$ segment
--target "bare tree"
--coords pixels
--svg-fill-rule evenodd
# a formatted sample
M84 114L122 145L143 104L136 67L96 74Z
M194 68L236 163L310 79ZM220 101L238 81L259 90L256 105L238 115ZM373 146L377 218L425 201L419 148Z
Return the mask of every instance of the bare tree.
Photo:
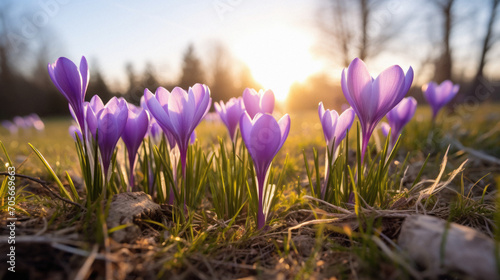
M498 8L500 0L491 0L490 12L489 17L487 22L487 26L486 33L483 40L481 52L479 60L477 72L476 72L472 86L469 94L474 94L476 89L480 85L482 77L484 79L484 69L487 62L487 56L493 45L499 40L499 35L496 36L493 34L494 30L494 25L497 19Z
M456 0L434 0L434 2L437 7L443 18L443 24L441 49L441 53L435 63L435 69L434 80L439 83L445 80L452 80L452 51L450 41L453 28L454 24L454 14L452 9Z
M320 33L319 51L333 58L345 68L355 56L363 60L373 57L380 53L403 28L405 23L397 21L394 13L388 9L382 9L386 7L387 0L358 0L354 1L336 0L329 0L327 9L321 8L318 25ZM381 12L386 15L383 17L377 17L377 12Z

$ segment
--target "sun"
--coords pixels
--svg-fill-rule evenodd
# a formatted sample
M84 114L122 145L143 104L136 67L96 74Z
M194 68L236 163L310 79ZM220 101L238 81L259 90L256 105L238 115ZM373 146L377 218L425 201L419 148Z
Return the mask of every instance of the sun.
M321 69L321 63L313 58L310 49L314 39L310 35L301 30L283 26L269 27L265 32L247 33L236 42L233 50L236 56L237 56L248 65L255 80L261 84L266 89L270 89L274 92L275 96L278 101L283 101L287 98L290 87L294 82L304 81L307 77Z

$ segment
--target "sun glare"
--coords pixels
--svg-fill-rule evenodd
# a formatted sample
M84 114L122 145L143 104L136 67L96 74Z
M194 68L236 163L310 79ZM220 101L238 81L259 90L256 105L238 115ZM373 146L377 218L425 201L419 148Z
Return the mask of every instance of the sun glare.
M247 33L245 37L239 38L234 47L235 54L248 65L255 80L261 84L264 88L273 90L277 100L284 101L287 97L291 85L297 81L304 81L307 77L321 69L321 63L313 58L310 52L310 47L313 41L306 32L288 27L281 26L278 28L271 28L265 33Z

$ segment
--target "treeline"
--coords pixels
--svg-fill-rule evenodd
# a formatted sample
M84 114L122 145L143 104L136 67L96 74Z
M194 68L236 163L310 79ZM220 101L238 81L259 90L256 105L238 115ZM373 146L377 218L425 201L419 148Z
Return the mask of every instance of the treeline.
M132 103L138 104L145 88L154 91L157 87L162 86L170 90L177 85L185 89L197 83L205 83L210 87L213 101L226 100L234 96L240 96L246 87L260 88L259 84L254 80L248 67L244 64L232 58L228 50L221 45L215 45L212 52L211 61L204 62L198 57L194 45L190 44L184 52L180 76L176 79L168 81L157 73L155 66L147 62L143 71L137 71L135 65L127 63L124 70L127 78L123 83L123 89L117 90L107 83L100 70L96 65L92 65L94 61L90 58L90 80L87 92L87 99L97 93L105 102L114 96L122 96ZM33 71L33 75L28 76L10 65L9 58L3 55L10 52L8 43L0 44L0 93L1 97L0 108L0 119L6 119L18 115L26 115L30 113L36 113L41 116L60 115L68 115L67 103L63 97L51 83L46 67L47 62L41 57L37 59L40 63ZM209 69L204 65L210 65Z
M172 81L165 81L156 73L152 64L147 63L143 73L138 73L132 64L126 65L126 71L128 88L121 94L130 102L138 104L145 88L154 91L157 87L162 86L170 90L177 85L185 90L196 83L203 83L208 85L211 91L212 100L216 102L223 100L225 101L234 96L240 96L246 87L259 88L260 86L253 78L249 69L245 64L233 58L228 50L221 44L216 44L212 47L210 56L208 61L202 61L197 54L194 45L190 44L184 52L180 76L176 79Z
M421 88L422 84L430 81L441 82L448 79L460 85L460 91L452 103L464 103L475 104L486 101L500 101L498 73L491 71L486 75L486 66L498 64L498 45L500 44L499 13L500 0L484 0L478 1L448 0L395 1L385 0L324 0L319 2L316 18L317 43L316 52L326 58L338 70L338 66L345 67L357 56L369 65L381 57L410 58L417 61L414 83L408 95L413 95L419 103L424 103ZM326 107L339 109L344 101L339 80L332 81L328 75L316 74L304 82L294 84L289 92L288 104L289 110L307 110L316 108L319 101L327 102ZM393 64L399 63L394 59Z
M420 88L421 84L431 81L441 82L448 79L461 85L460 91L454 102L469 102L499 101L497 74L487 68L498 63L498 47L500 40L498 13L500 0L467 1L463 0L424 0L419 4L413 4L420 9L418 14L406 6L413 2L381 0L324 0L319 2L316 27L318 42L317 52L336 69L346 67L351 60L358 56L370 65L380 62L380 57L411 58L417 70L413 89L409 92L419 101L423 101ZM242 62L235 59L224 45L219 43L202 49L203 55L198 54L199 49L192 44L188 45L183 53L182 65L172 65L172 69L180 69L179 74L172 79L172 73L157 72L158 62L141 65L127 64L123 70L127 79L120 81L120 86L110 84L92 57L87 57L90 63L90 82L87 97L98 93L104 101L114 96L123 96L130 102L138 104L145 87L154 90L160 85L170 90L175 86L186 88L200 81L210 87L213 101L227 100L231 97L240 96L245 87L260 89L260 85L253 79L250 69ZM46 68L52 57L60 53L57 46L62 45L52 34L36 32L33 38L24 38L14 31L20 27L15 25L9 12L8 0L0 3L0 119L11 118L16 115L26 115L36 113L42 116L55 115L68 115L67 103L51 83ZM288 111L316 109L318 102L323 101L326 107L339 109L344 102L338 78L335 80L326 72L314 74L303 82L292 84L285 107ZM468 46L457 42L464 38L469 39ZM397 65L397 60L390 60Z

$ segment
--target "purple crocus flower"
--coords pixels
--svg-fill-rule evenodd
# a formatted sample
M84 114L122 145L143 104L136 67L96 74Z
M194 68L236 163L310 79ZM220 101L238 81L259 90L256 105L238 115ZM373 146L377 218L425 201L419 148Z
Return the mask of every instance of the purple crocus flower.
M180 150L183 169L185 169L185 158L191 135L196 127L210 108L211 104L210 90L206 85L196 84L191 88L187 92L177 86L170 92L162 87L158 88L154 95L147 89L145 89L145 100L150 112L164 131L171 132L175 139Z
M189 88L187 92L181 88L175 87L171 92L160 86L156 91L154 95L147 89L145 89L144 95L147 106L151 114L156 120L165 133L171 133L174 137L179 149L182 172L183 177L185 178L186 159L190 138L194 130L198 125L210 109L211 103L210 90L206 85L201 84L197 84Z
M161 141L162 129L154 117L151 117L151 114L148 107L147 106L144 96L141 96L140 101L140 107L147 111L149 114L150 118L148 132L147 134L152 138L155 144L157 144ZM166 134L167 140L169 141L169 145L172 149L176 145L175 140L170 132Z
M19 129L18 128L13 122L6 120L5 120L1 122L2 126L8 130L12 134L17 134Z
M243 98L244 106L247 112L252 119L258 113L266 114L264 113L272 114L274 109L275 99L274 93L270 90L265 91L261 90L257 93L254 89L246 88L243 93Z
M81 132L79 126L75 125L70 125L69 129L69 133L71 137L72 137L75 142L77 142L77 138L75 137L79 136L78 137L83 144L83 137Z
M128 154L130 171L129 180L129 186L128 191L132 191L135 182L134 177L134 171L135 163L137 152L148 130L149 122L149 116L146 110L142 109L144 108L137 107L131 104L127 104L128 110L128 115L124 130L122 135L122 139L125 144L127 148Z
M26 118L30 120L31 125L38 131L43 131L45 128L45 126L43 122L39 116L35 113L29 114Z
M422 87L423 93L426 100L430 105L432 109L433 113L433 119L434 121L440 109L448 103L449 103L458 92L460 87L458 84L453 84L451 81L447 80L438 85L434 82L430 82Z
M343 70L342 75L341 82L343 93L349 103L353 108L360 121L362 137L362 146L361 159L363 160L369 140L375 128L382 118L395 106L401 101L408 91L413 81L413 69L410 67L406 75L399 65L395 65L390 67L385 70L376 78L372 78L363 61L356 57L350 64L348 68Z
M231 98L225 105L221 100L219 105L219 103L214 103L215 109L218 114L220 118L227 128L231 139L234 143L237 128L240 117L245 112L245 108L243 103L243 99L241 97L237 98Z
M100 111L98 111L95 117L96 125L96 129L89 128L95 139L97 133L97 140L100 151L104 173L107 177L112 156L115 149L116 145L124 130L127 122L128 110L126 101L122 98L113 97ZM87 108L87 123L91 123L90 119L94 117L88 113L93 111L91 104Z
M355 114L354 110L351 108L346 109L340 116L335 110L325 110L322 102L319 103L318 112L319 116L322 126L326 142L327 142L328 150L331 152L336 153L338 147L341 142L346 136L347 132L351 127L354 120Z
M390 129L391 133L390 137L390 147L392 148L396 142L403 128L411 119L414 116L417 105L417 101L412 97L407 97L409 98L405 98L397 105L386 115ZM385 124L382 128L383 132L388 129L386 126L384 129ZM387 136L389 134L383 133Z
M65 97L74 112L77 121L83 132L84 128L84 123L85 117L83 104L89 80L89 72L87 62L84 56L82 56L79 68L70 60L64 57L59 58L52 64L48 64L48 70L51 80L58 89Z
M387 137L388 137L391 129L390 125L386 122L381 122L380 124L380 128L383 135Z
M264 192L267 181L268 171L273 159L284 143L288 135L290 128L290 118L288 114L284 115L278 122L270 114L257 114L252 120L248 113L244 113L240 119L240 128L243 140L253 160L258 184L258 191L259 207L257 215L257 224L259 229L263 228L266 222L267 213L264 213Z
M29 127L30 125L31 124L26 122L28 121L24 118L20 116L15 116L13 119L13 123L19 128L25 129Z
M148 135L153 139L154 143L159 143L161 138L162 129L161 128L158 124L154 118L150 118L150 122L148 130Z
M318 112L327 145L327 150L325 164L325 174L324 183L321 189L321 197L324 199L326 192L326 186L329 179L329 174L330 168L329 155L331 155L334 162L338 154L338 147L347 134L347 131L351 128L355 115L354 110L351 108L346 109L340 116L335 110L325 110L322 102L319 103Z
M96 134L97 126L97 115L104 107L104 105L101 99L98 95L94 95L91 99L90 102L84 102L84 104L86 120L85 125L86 123L86 129L90 130L91 135L95 135Z

